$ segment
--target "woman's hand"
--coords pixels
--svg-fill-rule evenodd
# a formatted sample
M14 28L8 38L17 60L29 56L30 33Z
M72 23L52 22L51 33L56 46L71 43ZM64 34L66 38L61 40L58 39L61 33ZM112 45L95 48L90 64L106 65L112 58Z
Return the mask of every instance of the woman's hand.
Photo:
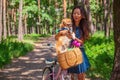
M74 32L71 34L72 36L73 41L76 37L75 38L75 33Z
M75 38L75 40L76 40L80 43L81 43L82 46L84 43L84 42L83 38L78 39L80 38Z

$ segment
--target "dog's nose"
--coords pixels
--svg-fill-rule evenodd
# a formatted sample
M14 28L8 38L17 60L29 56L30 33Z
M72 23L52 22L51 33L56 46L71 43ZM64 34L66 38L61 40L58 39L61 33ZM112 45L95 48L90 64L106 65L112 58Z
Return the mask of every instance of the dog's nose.
M68 26L72 26L72 24L67 24Z

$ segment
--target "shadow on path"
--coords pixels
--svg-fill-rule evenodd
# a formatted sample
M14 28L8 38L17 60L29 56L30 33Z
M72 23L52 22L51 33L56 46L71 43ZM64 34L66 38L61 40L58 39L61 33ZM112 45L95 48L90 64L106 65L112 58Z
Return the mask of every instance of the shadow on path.
M50 43L54 45L55 40L54 39L53 37L55 36L53 36L49 38L43 38L41 42L41 40L37 42L35 42L35 46L34 50L26 55L27 56L19 57L18 59L14 59L11 64L7 65L4 69L0 70L0 80L41 80L42 76L42 71L45 66L44 60L47 58L52 57L53 57L52 54L55 54L55 50L54 47L49 47L48 44L50 44Z

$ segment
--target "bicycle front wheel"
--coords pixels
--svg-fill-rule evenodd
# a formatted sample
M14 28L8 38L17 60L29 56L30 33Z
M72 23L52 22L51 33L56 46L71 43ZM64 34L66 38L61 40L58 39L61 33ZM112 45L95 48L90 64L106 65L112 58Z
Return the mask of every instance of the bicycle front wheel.
M53 78L52 69L49 67L45 67L43 71L42 78L42 80L53 80Z

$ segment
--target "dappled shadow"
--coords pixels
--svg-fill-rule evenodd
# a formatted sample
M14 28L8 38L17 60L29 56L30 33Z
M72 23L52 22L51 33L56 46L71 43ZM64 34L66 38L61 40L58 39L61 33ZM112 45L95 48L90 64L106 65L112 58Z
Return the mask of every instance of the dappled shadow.
M50 44L54 44L55 41L54 41L52 37L51 38L43 39L42 39L43 41L36 42L35 45L35 49L31 52L26 55L27 56L20 57L17 59L15 59L11 62L12 63L6 66L5 67L4 69L0 70L0 80L41 80L42 76L42 74L43 68L47 65L44 62L46 58L54 57L53 54L55 54L55 50L54 47L50 47L46 44L52 43Z

